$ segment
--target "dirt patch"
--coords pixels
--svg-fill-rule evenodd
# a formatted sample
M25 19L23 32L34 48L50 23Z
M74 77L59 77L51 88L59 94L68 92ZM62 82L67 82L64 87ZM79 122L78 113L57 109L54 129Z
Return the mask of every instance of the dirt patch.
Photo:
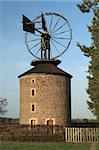
M91 143L90 148L89 150L96 150L96 143Z

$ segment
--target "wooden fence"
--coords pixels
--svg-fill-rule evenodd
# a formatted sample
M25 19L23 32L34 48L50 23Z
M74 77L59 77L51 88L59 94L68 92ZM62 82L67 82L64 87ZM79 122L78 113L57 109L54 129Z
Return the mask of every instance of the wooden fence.
M99 128L65 128L65 141L68 142L99 142Z

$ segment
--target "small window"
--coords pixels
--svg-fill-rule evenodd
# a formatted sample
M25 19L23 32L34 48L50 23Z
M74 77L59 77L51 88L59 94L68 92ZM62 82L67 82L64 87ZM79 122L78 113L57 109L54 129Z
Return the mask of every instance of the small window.
M32 90L32 96L36 95L35 94L35 90L33 88Z
M30 112L36 112L36 103L30 103Z
M30 93L31 97L37 96L36 95L36 90L37 89L34 88L30 89Z
M33 78L32 83L34 83L34 79Z
M35 79L33 77L31 80L31 83L35 83Z
M35 111L35 106L36 105L32 104L32 111Z

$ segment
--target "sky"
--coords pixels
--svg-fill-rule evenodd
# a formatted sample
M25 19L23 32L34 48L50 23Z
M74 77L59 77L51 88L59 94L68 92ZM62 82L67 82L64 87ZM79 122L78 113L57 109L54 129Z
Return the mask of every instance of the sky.
M33 0L29 1L23 0L20 1L16 0L4 0L2 1L0 0L0 97L7 98L8 103L7 108L8 112L3 116L6 117L18 118L19 116L20 90L18 75L30 69L33 66L30 66L31 61L35 58L28 52L25 43L25 33L22 27L22 16L23 14L32 20L42 12L55 12L60 14L64 16L69 22L72 29L72 41L68 49L62 56L58 58L62 61L58 67L71 74L73 77L71 81L71 92L72 114L72 118L82 118L93 119L94 117L88 109L87 102L88 96L86 92L87 87L88 83L86 76L89 74L87 72L90 59L84 56L83 54L77 46L77 41L88 46L91 44L90 34L87 29L87 25L90 25L93 16L92 12L87 14L81 13L75 4L83 2L80 0L56 0L58 1L52 0L44 0L46 1L38 0Z

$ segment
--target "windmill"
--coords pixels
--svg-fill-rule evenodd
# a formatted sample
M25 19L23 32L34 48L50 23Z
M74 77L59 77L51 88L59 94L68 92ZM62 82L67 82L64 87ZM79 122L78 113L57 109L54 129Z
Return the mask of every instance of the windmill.
M28 124L32 126L35 125L62 125L69 126L71 121L71 80L72 76L66 72L56 66L62 61L56 59L59 57L67 50L71 42L72 36L72 31L69 23L66 18L61 15L54 12L49 12L47 13L42 13L34 19L32 21L25 16L23 14L23 30L26 31L25 38L25 42L28 52L33 55L33 59L35 58L37 59L32 61L31 65L35 66L34 67L20 75L19 74L20 82L20 124Z

